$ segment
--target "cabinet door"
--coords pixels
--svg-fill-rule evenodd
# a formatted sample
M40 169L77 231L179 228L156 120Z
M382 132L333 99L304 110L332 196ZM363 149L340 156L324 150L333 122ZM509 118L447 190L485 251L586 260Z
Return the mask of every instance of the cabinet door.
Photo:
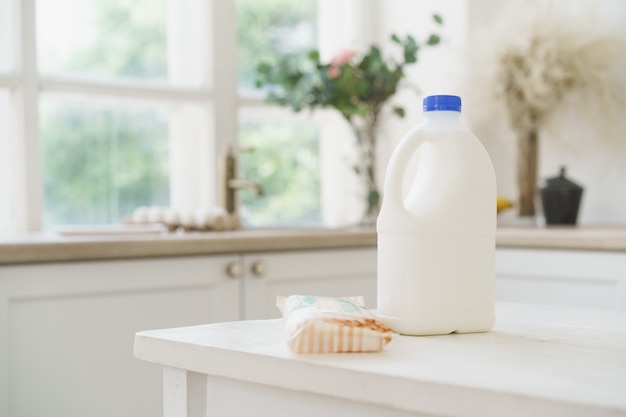
M239 280L229 278L225 272L228 263L239 258L225 257L189 257L140 260L63 263L0 267L0 402L0 415L18 417L51 415L68 417L155 416L162 414L162 380L160 367L133 359L134 334L138 331L234 320L239 318Z
M249 254L244 256L245 273L244 280L244 319L264 319L281 317L276 305L276 296L296 294L327 296L345 296L364 295L367 308L376 307L376 248L366 248L364 249L350 249Z
M501 249L496 250L496 300L501 301L554 305L585 308L599 308L626 309L626 252L603 252L567 250Z

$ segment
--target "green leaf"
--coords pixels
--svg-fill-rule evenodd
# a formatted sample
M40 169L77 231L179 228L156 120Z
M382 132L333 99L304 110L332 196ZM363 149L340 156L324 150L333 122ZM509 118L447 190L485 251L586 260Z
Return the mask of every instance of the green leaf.
M408 35L404 47L404 59L406 63L413 63L417 62L417 52L419 48L414 38Z
M434 46L440 43L440 38L439 36L435 34L431 34L427 42L428 45L433 46Z
M368 204L370 207L378 205L380 201L380 193L376 190L371 190L368 194L367 198Z
M398 117L403 118L405 117L405 112L404 108L400 107L393 107L392 109L393 113L397 115Z
M435 13L432 17L435 23L439 24L439 25L443 24L443 17L442 19L441 15Z
M283 55L273 61L267 60L258 66L257 77L257 85L265 88L267 99L296 111L304 109L332 108L340 112L343 117L349 120L356 117L364 117L378 111L397 91L404 76L404 66L417 62L419 49L427 45L437 45L440 41L439 35L431 35L427 42L408 36L401 37L392 33L389 38L401 49L402 59L386 61L380 48L372 44L357 64L349 63L341 66L339 74L329 78L328 72L331 67L329 63L321 64L318 49ZM392 107L392 112L399 117L405 117L404 107ZM439 17L432 16L435 21L443 20ZM352 168L359 174L359 167Z
M377 60L382 61L382 57L381 52L379 47L375 45L372 45L370 48L369 54L368 54L372 59L376 59Z
M267 62L261 62L257 67L257 72L261 73L262 74L269 74L272 68L272 66Z
M318 50L311 50L308 55L311 60L317 63L319 63L320 55Z

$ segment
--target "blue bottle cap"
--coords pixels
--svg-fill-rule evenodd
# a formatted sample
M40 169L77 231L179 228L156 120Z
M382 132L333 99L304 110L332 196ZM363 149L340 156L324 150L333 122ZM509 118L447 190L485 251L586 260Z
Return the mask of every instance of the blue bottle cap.
M459 96L449 95L431 95L433 96L428 96L423 99L423 112L436 111L452 111L461 112L461 99Z

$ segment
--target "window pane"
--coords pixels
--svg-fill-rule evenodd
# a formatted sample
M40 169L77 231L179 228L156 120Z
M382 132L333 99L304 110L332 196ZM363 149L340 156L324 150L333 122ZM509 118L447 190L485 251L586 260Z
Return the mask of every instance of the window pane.
M84 78L138 80L154 83L190 86L203 84L206 78L204 65L206 49L205 35L206 2L202 0L57 0L37 2L38 60L43 73Z
M316 0L273 0L269 1L249 0L237 0L238 38L238 77L240 90L248 92L254 88L255 70L257 65L263 60L275 60L277 56L287 53L302 51L315 47L316 41Z
M317 128L313 124L298 122L278 121L259 121L244 116L240 120L239 142L241 146L254 148L252 151L242 153L239 157L240 177L260 184L263 191L262 196L255 196L246 190L240 191L241 216L244 225L254 227L283 226L317 226L321 224L320 199L320 172Z
M11 72L15 69L14 60L14 52L13 48L14 44L14 38L13 34L15 30L14 23L16 19L14 17L14 9L15 3L11 0L0 0L0 74Z
M169 202L169 149L167 112L158 109L118 103L95 103L86 99L61 97L47 94L41 102L40 134L42 151L43 203L43 229L58 224L97 224L120 223L138 206L155 205L167 206Z
M8 92L4 90L0 90L0 235L4 235L9 234L15 230L15 210L14 206L15 200L11 179L11 173L13 166L14 156L11 150L13 149L9 134L9 119L8 115L9 109L9 96Z

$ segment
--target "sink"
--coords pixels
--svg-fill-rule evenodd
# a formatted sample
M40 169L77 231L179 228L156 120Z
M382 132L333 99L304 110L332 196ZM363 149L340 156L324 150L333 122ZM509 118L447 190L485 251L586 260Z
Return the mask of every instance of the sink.
M147 234L152 235L165 233L168 229L164 226L159 224L121 224L117 225L61 225L54 228L53 232L62 236L83 236L106 235L142 235Z

